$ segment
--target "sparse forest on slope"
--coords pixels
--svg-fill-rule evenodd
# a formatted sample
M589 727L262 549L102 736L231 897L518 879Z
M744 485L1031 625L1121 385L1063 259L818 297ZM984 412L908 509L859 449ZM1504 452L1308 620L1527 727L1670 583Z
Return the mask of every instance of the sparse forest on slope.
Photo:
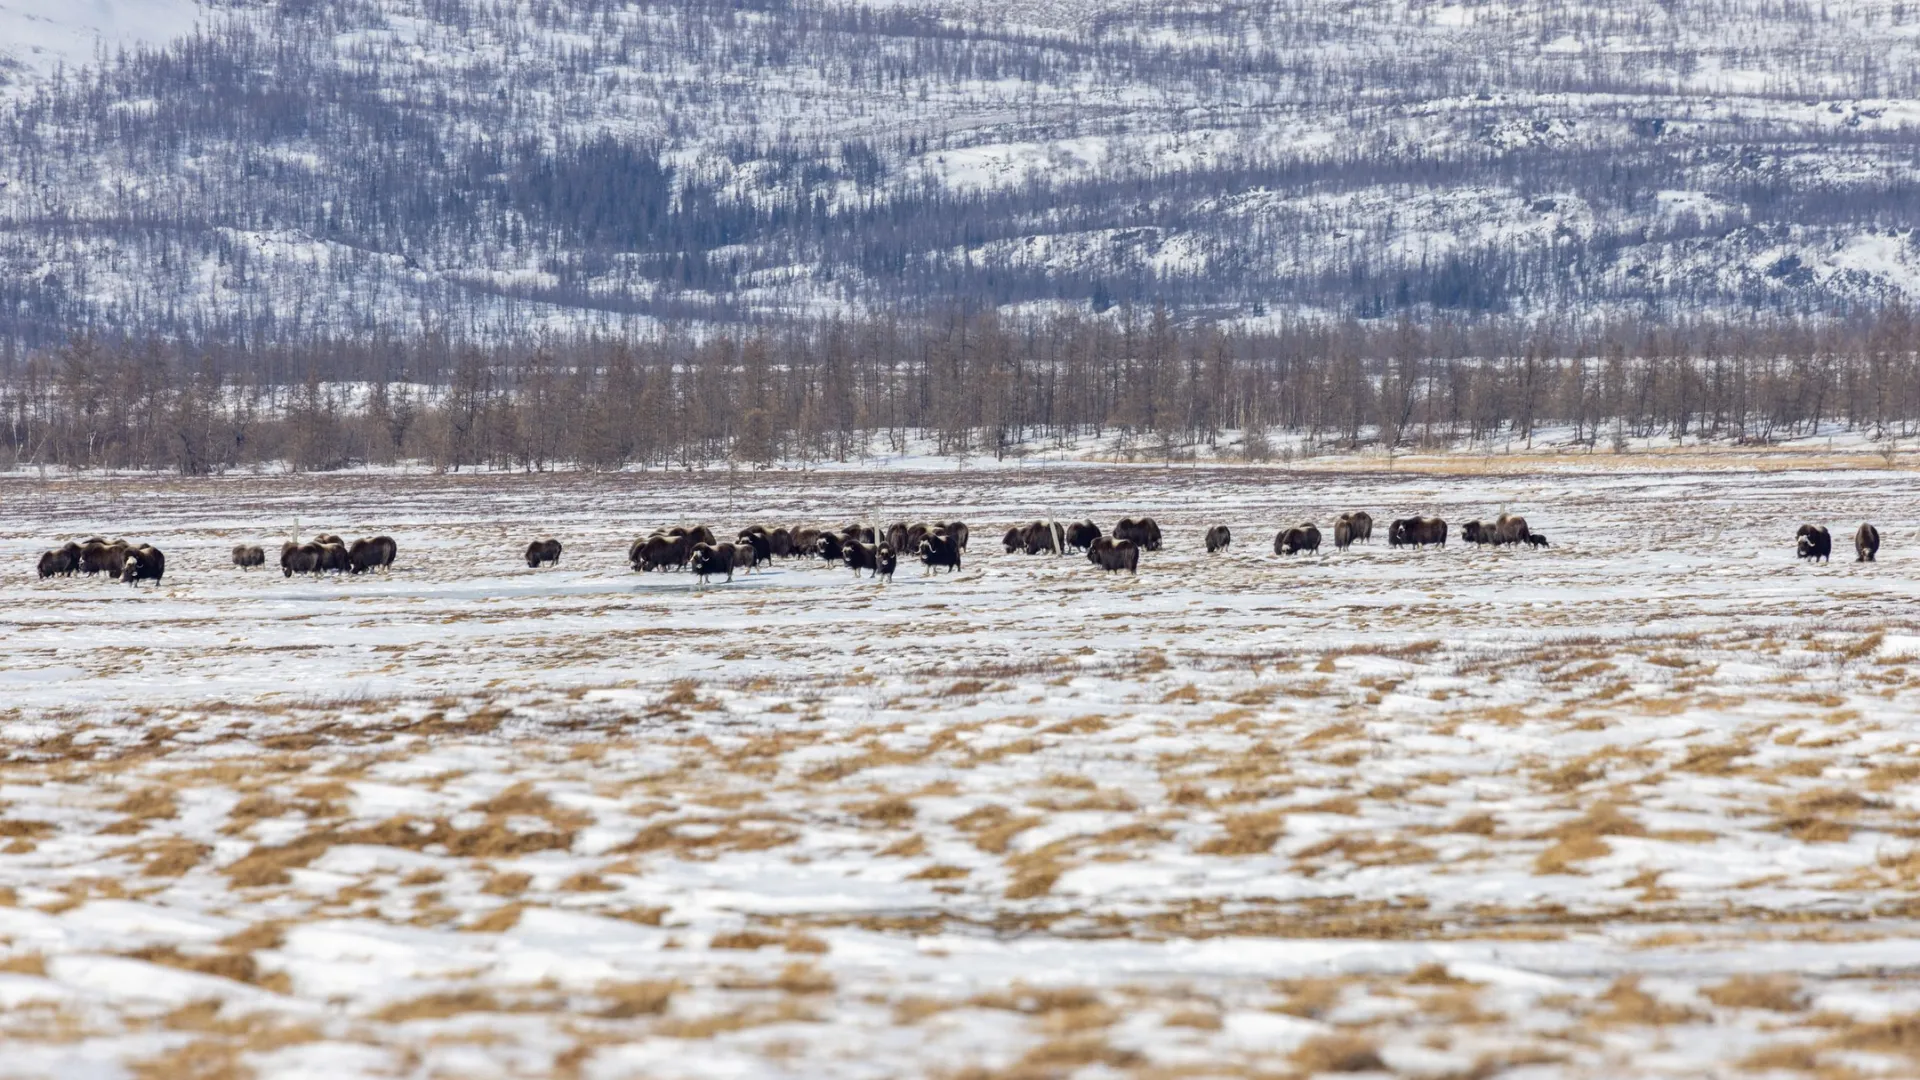
M1180 316L1376 318L1406 312L1835 313L1920 294L1919 8L1898 2L1385 3L907 5L733 0L472 2L462 0L210 4L189 36L12 84L0 106L0 337L31 346L78 330L232 336L441 332L456 338L844 312L986 304L1016 311L1163 302Z

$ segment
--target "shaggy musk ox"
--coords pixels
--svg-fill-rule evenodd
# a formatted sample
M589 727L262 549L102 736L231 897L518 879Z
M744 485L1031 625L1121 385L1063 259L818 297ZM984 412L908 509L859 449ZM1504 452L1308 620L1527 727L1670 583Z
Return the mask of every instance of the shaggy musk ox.
M761 525L752 525L738 531L734 543L749 546L754 552L754 564L771 561L772 547L770 530Z
M1391 547L1409 546L1424 547L1427 543L1445 547L1448 536L1448 525L1444 520L1436 517L1415 517L1395 520L1390 524L1389 543Z
M392 536L375 536L369 540L355 540L348 549L348 572L357 575L371 571L383 571L394 564L394 554L398 549ZM558 542L549 541L553 546L553 561L561 561L561 547Z
M348 571L355 575L379 569L381 563L381 553L377 545L364 538L353 542L347 549Z
M891 546L886 543L872 545L858 541L853 541L843 545L843 561L857 576L863 570L871 572L871 576L891 578L897 561Z
M323 543L319 544L322 554L322 569L329 572L344 573L352 570L352 559L348 548L340 543Z
M1161 544L1161 529L1152 517L1142 517L1138 519L1122 518L1116 525L1111 535L1116 539L1130 540L1141 549L1147 551L1159 551Z
M91 577L103 573L117 581L119 577L129 545L125 540L117 539L110 542L97 538L92 538L78 545L70 544L64 547L74 549L79 572Z
M876 554L875 548L857 540L842 544L842 562L857 575L863 570L871 570L874 566Z
M857 541L872 545L876 538L873 526L865 526L855 523L851 523L840 529L840 534L843 545L849 541Z
M970 534L969 526L964 522L960 521L934 522L931 531L944 534L958 551L964 552L967 548Z
M289 541L283 544L280 559L283 576L290 578L295 573L314 573L318 568L320 555L318 545L310 544L300 544Z
M1531 533L1524 516L1503 514L1492 522L1470 521L1464 524L1461 531L1462 538L1472 543L1496 546L1526 544Z
M770 554L775 557L784 558L790 558L795 554L793 532L788 527L776 527L768 534Z
M562 552L562 544L554 539L549 538L530 542L526 550L525 556L528 568L537 568L542 565L558 565Z
M73 576L79 567L79 545L68 543L60 548L44 552L38 562L38 574L41 579L57 576Z
M1298 526L1282 529L1276 535L1274 546L1275 553L1281 555L1291 555L1301 551L1317 551L1321 541L1321 533L1314 524L1307 523Z
M1532 546L1537 548L1550 546L1547 537L1544 533L1532 532L1527 538L1526 542Z
M735 570L743 570L750 573L760 560L758 552L750 543L734 543L732 554L732 565Z
M1362 511L1357 511L1342 515L1350 524L1352 542L1370 543L1373 520L1368 512Z
M232 561L235 566L245 569L260 567L264 566L265 556L263 548L259 546L249 545L236 545L232 550Z
M691 568L704 584L715 574L725 574L727 582L732 580L736 554L735 545L729 543L713 544L703 542L693 545L689 561Z
M682 567L687 564L692 547L685 534L675 535L656 533L650 536L635 540L629 550L629 562L633 569L642 572Z
M1016 526L1008 529L1003 536L1003 546L1007 554L1013 554L1021 552L1024 548L1024 532L1023 528Z
M1094 541L1088 548L1087 555L1090 562L1106 571L1113 572L1124 570L1132 574L1137 574L1140 547L1134 541L1113 537L1102 537Z
M1353 534L1351 521L1349 515L1343 514L1335 522L1333 528L1334 543L1337 550L1346 551L1353 541Z
M1067 525L1065 531L1065 542L1068 549L1084 551L1096 540L1103 536L1099 526L1089 519Z
M130 585L136 585L143 580L150 580L158 584L164 575L165 557L160 550L150 545L143 544L136 548L128 548L119 580Z
M1222 525L1217 525L1210 528L1205 535L1205 543L1206 551L1210 554L1215 553L1230 546L1232 538L1229 527Z
M1856 561L1872 562L1877 561L1877 552L1880 546L1880 534L1876 527L1869 523L1862 523L1854 536L1854 544L1856 551Z
M931 534L922 539L916 554L925 567L922 574L937 573L940 567L945 567L952 571L956 571L961 568L961 551L951 537L939 534Z
M1060 554L1062 536L1058 525L1054 522L1033 521L1020 529L1022 547L1026 555L1036 555L1045 553Z
M1797 558L1809 560L1830 560L1832 543L1830 533L1825 527L1811 524L1803 524L1796 533Z
M829 562L837 562L842 560L843 554L844 541L841 536L827 532L820 532L815 545L815 552L822 559Z
M1491 526L1494 536L1493 542L1498 545L1514 545L1526 543L1531 534L1526 519L1521 516L1502 513Z
M748 530L742 534L737 544L747 555L746 568L750 570L755 567L772 561L772 544L770 534L763 530Z

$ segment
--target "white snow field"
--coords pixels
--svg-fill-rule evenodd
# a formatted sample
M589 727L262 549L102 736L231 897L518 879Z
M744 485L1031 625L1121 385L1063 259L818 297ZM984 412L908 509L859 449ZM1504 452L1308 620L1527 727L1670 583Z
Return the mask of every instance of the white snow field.
M1911 472L1822 466L1756 472L1604 454L1579 467L1437 463L1393 472L1096 466L989 471L105 478L0 480L0 1075L60 1077L1164 1077L1368 1074L1415 1077L1912 1076L1920 1067L1920 491ZM873 507L886 519L964 518L974 529L963 572L883 584L803 561L700 589L687 573L633 574L626 542L660 524L840 523ZM1065 557L1003 555L998 533L1017 520L1155 514L1168 539L1132 579ZM234 542L277 544L298 517L303 533L392 534L401 554L391 575L296 580L226 565ZM157 543L170 557L160 588L35 577L38 551L95 533ZM1523 512L1552 548L1390 550L1384 521L1420 511L1460 522ZM1283 559L1271 553L1275 527L1363 507L1379 520L1372 544ZM1797 564L1791 536L1802 520L1835 529L1832 564ZM1855 564L1848 538L1862 519L1886 534L1880 562ZM544 534L567 545L558 569L527 570L520 550ZM1214 522L1234 527L1235 546L1209 558L1199 537Z

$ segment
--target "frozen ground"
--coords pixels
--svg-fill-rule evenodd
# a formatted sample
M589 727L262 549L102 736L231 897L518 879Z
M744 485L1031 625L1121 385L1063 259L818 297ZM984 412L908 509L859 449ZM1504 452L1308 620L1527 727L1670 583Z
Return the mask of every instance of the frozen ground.
M1636 471L1604 465L1509 471L1300 472L1091 466L964 472L696 475L0 480L0 1076L1157 1077L1375 1073L1417 1077L1913 1075L1920 1062L1920 635L1913 473L1869 470ZM842 521L872 505L886 518L965 517L976 532L964 573L883 585L803 562L712 588L624 569L626 540L661 522ZM1274 526L1351 509L1465 518L1517 510L1555 541L1550 551L1389 550L1385 544L1283 560L1270 553ZM999 528L1044 512L1112 520L1138 510L1159 516L1169 542L1133 579L1101 575L1084 561L1000 555ZM310 581L225 566L233 542L275 542L298 516L305 532L391 533L402 553L391 577ZM159 591L31 575L39 549L96 532L155 542L170 554ZM1883 526L1883 562L1796 566L1789 538L1801 520ZM568 545L560 569L527 571L518 550L543 533ZM1219 521L1237 531L1230 554L1205 557L1199 533Z

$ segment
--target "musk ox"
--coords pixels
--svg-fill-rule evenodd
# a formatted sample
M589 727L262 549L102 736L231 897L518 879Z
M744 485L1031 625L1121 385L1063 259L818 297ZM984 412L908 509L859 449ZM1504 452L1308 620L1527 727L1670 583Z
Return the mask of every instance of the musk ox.
M119 539L109 542L94 537L79 545L69 544L64 547L72 550L77 560L79 572L92 576L103 573L118 581L129 545L125 540Z
M1088 546L1087 555L1090 562L1106 571L1113 572L1124 570L1132 574L1137 574L1140 546L1133 541L1114 537L1101 537Z
M362 538L353 542L347 550L349 572L356 575L383 567L384 550L376 540Z
M1282 529L1276 535L1274 546L1275 553L1281 555L1291 555L1301 551L1317 551L1321 541L1321 535L1316 526L1309 522L1301 525Z
M78 570L77 545L69 544L59 548L44 552L38 562L38 573L41 580L54 576L71 576Z
M1138 519L1122 518L1116 525L1112 534L1115 539L1130 540L1141 549L1150 552L1159 550L1161 545L1161 530L1152 517L1142 517Z
M876 540L874 527L851 523L841 528L840 533L843 544L848 541L853 540L872 545Z
M1057 555L1061 553L1061 535L1057 523L1034 521L1022 528L1022 543L1025 554L1032 555L1051 553Z
M1460 532L1463 541L1476 544L1491 543L1491 529L1477 519L1472 519L1462 524Z
M897 522L888 526L885 531L885 543L898 549L904 548L909 542L911 532L917 528L923 535L926 528L924 524L910 524L902 522Z
M1542 533L1534 532L1529 534L1526 541L1529 545L1538 548L1550 546L1546 535Z
M349 548L341 543L321 542L319 546L322 552L322 569L328 572L343 573L348 572L353 568Z
M164 575L165 565L164 553L150 545L143 544L135 548L128 548L119 580L130 585L136 585L143 580L150 580L158 584Z
M1353 542L1370 543L1373 520L1367 511L1355 511L1343 516L1349 521L1351 532L1351 538Z
M1796 533L1796 541L1797 557L1801 559L1830 561L1831 549L1831 535L1825 527L1811 524L1803 524Z
M816 557L818 553L818 541L821 534L819 529L808 526L798 526L789 530L793 557Z
M692 547L684 533L676 536L657 533L650 536L635 540L629 550L629 562L633 569L642 572L682 567L687 564Z
M951 521L933 523L932 530L946 535L958 551L964 552L967 548L970 532L969 527L964 521Z
M737 542L732 545L731 557L734 569L750 572L761 560L757 550L749 543Z
M324 567L324 552L322 546L316 543L301 544L287 541L283 546L280 562L285 578L297 573L308 574L319 573Z
M1448 525L1445 520L1437 517L1415 517L1396 522L1396 525L1405 525L1397 544L1411 544L1417 547L1423 547L1429 544L1444 547L1448 539Z
M952 571L956 571L961 568L962 560L961 552L954 540L948 536L936 533L927 536L922 539L916 554L925 567L923 574L937 573L940 567L945 567Z
M264 566L265 558L263 548L258 545L235 545L232 551L232 561L234 565L243 569L255 568Z
M767 532L749 530L742 535L736 546L744 550L747 556L746 566L749 570L763 564L770 563L772 559L772 545L770 536Z
M1229 527L1222 525L1210 527L1205 536L1205 543L1206 551L1210 554L1229 548L1232 539Z
M732 581L736 552L735 545L729 543L713 544L703 542L694 545L691 551L690 566L702 583L707 583L712 575L724 574L728 582Z
M772 556L780 558L791 558L794 554L794 540L792 530L786 527L776 527L768 533L769 543L769 549Z
M1877 562L1877 552L1880 546L1880 534L1876 527L1869 523L1862 523L1856 532L1854 539L1854 544L1856 551L1856 562Z
M718 545L717 537L709 526L697 525L683 531L688 538L690 543L696 545L702 543L713 545Z
M1342 514L1335 522L1333 528L1334 542L1337 550L1346 551L1354 540L1353 529L1350 515Z
M838 562L842 560L844 543L842 537L833 533L823 531L819 535L816 542L815 551L820 558L829 562Z
M1497 545L1516 545L1526 543L1530 534L1530 530L1524 517L1502 513L1491 526L1494 536L1493 543Z
M562 544L555 539L550 538L530 542L525 553L526 561L529 568L537 568L543 565L558 565L562 552Z
M1003 536L1003 546L1007 554L1015 554L1023 551L1025 544L1025 536L1023 527L1015 526L1008 529Z
M857 575L864 570L877 577L891 577L896 560L890 545L886 543L875 545L854 541L843 545L843 562Z
M1072 550L1084 551L1096 540L1100 538L1102 534L1100 527L1089 519L1067 525L1065 529L1065 545Z

